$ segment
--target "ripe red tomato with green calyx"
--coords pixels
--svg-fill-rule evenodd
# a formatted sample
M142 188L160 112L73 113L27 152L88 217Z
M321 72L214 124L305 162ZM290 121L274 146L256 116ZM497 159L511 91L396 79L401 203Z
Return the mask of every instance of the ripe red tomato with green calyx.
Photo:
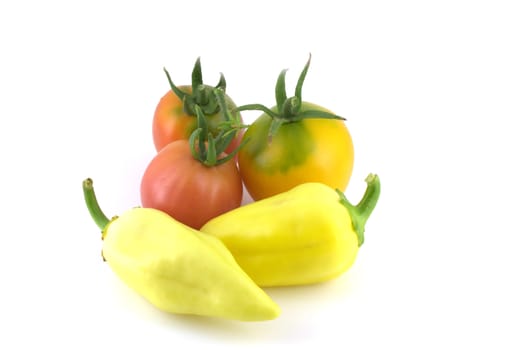
M174 84L167 70L164 69L167 78L171 88L160 100L155 109L152 127L152 134L155 147L158 152L166 145L173 141L182 139L188 140L193 131L197 129L197 121L195 109L195 105L199 106L204 114L209 131L215 136L219 134L220 124L224 120L217 101L214 95L214 89L222 89L225 93L226 87L226 81L222 73L218 84L214 87L203 84L200 58L198 58L195 63L192 73L192 84L178 86ZM225 99L227 107L234 117L240 122L242 121L240 114L236 109L236 105L230 97L226 95ZM226 149L228 153L235 149L240 143L243 132L239 132Z
M171 142L158 152L148 165L143 175L140 188L142 207L155 208L165 212L176 220L196 229L201 227L212 218L240 206L242 200L243 186L234 156L238 152L238 148L227 154L225 150L236 134L237 129L231 129L226 127L215 137L208 131L204 116L199 107L195 106L198 118L198 127L191 135L189 140L179 140Z
M270 108L257 104L241 106L237 110L260 110L265 112L249 126L243 137L244 144L238 155L239 168L245 186L252 199L259 200L286 191L302 183L309 182L321 182L338 189L344 192L350 179L354 161L354 149L351 136L343 118L336 115L326 108L302 100L302 86L310 64L309 58L298 80L294 96L287 98L285 84L286 69L282 71L277 81L275 92L277 106Z

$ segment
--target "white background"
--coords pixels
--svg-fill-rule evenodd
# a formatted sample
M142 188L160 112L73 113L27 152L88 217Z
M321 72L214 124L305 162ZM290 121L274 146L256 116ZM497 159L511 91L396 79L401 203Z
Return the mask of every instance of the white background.
M528 87L528 12L523 1L290 1L241 2L225 1L4 1L0 3L0 195L2 206L0 317L1 325L0 348L176 349L188 345L284 344L295 345L339 343L358 349L475 349L479 348L528 349L528 232L526 219L528 191L527 151ZM161 68L167 67L177 84L188 84L195 59L201 56L205 82L215 85L222 71L228 80L227 92L238 105L257 102L273 105L275 81L281 69L288 68L287 85L290 94L310 52L313 62L305 82L304 97L346 117L356 148L355 168L347 194L353 203L361 198L367 173L378 173L382 183L382 196L366 227L366 239L354 266L337 280L316 286L266 290L282 308L282 315L272 322L248 323L162 314L126 288L101 260L99 231L85 210L81 188L82 179L92 176L103 210L111 216L139 204L139 183L143 170L154 153L150 128L155 105L169 87ZM244 113L245 120L252 121L258 114Z

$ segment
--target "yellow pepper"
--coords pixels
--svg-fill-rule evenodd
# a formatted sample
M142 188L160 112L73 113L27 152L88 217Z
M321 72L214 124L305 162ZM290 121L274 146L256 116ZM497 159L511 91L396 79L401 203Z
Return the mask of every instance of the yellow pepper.
M364 226L376 204L380 193L380 183L377 175L370 174L366 179L367 188L361 201L356 205L350 204L343 193L321 183L308 183L302 184L288 191L238 208L210 220L199 230L220 239L232 253L238 263L251 278L260 286L279 286L308 284L322 282L338 276L348 269L354 262L359 248L364 240Z
M103 244L102 251L103 258L117 275L130 287L160 309L172 313L201 315L246 321L257 321L275 319L280 313L280 309L263 290L256 285L240 267L221 241L216 238L193 229L175 220L167 214L156 209L140 208L133 208L110 220L102 212L97 202L91 179L83 181L83 188L86 204L93 219L102 231Z

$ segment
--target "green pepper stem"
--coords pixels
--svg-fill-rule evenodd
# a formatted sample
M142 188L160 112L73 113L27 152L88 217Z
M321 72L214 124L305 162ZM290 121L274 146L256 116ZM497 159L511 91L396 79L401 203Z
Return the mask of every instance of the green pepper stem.
M364 242L364 231L365 225L368 219L376 205L380 194L380 181L378 176L374 174L369 174L365 180L367 184L367 187L363 196L359 203L357 205L353 205L348 201L343 192L337 189L336 190L340 198L340 203L343 204L348 211L354 229L358 237L358 246L361 246Z
M110 221L106 215L102 211L99 205L94 191L92 179L88 178L83 181L83 190L85 202L89 212L92 218L98 227L103 231Z

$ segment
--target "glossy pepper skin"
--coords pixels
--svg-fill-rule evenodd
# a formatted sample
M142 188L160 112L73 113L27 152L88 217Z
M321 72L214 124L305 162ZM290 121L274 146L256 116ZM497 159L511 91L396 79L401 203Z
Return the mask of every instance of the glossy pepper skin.
M258 287L238 265L233 257L220 240L210 235L204 234L176 221L162 211L146 208L133 208L110 220L106 218L98 206L93 189L92 181L88 179L83 182L83 188L87 205L94 220L102 230L103 242L102 254L104 259L121 280L159 309L171 313L200 315L245 321L259 321L275 319L279 314L280 309L263 290Z
M341 192L321 183L307 183L299 185L288 191L238 208L211 220L202 227L201 231L219 238L231 252L238 263L259 286L277 286L300 285L322 282L336 277L344 272L354 263L359 247L363 242L364 225L376 204L380 193L380 184L378 176L370 174L366 179L367 188L361 201L356 205L351 205Z

